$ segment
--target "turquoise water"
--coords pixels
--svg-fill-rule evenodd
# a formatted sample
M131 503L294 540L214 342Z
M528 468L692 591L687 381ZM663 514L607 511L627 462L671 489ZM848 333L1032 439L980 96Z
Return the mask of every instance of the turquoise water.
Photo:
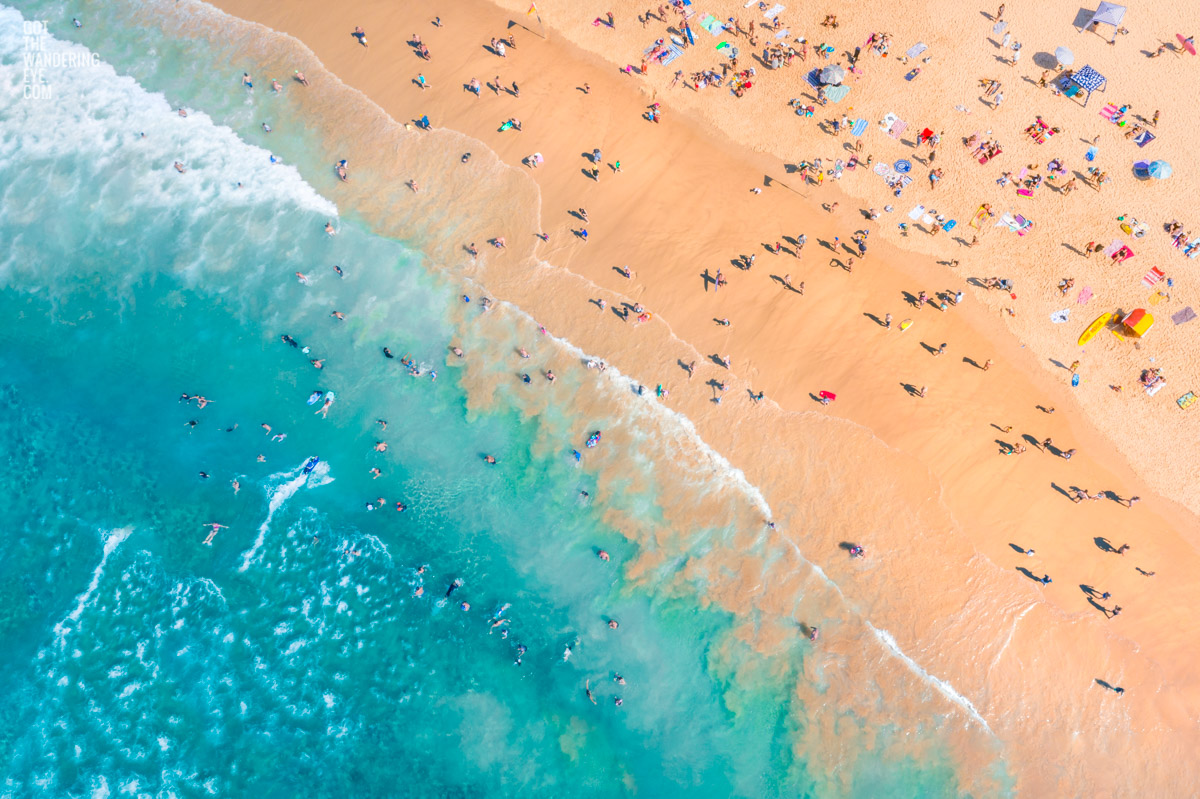
M748 620L703 601L708 578L688 562L771 515L762 498L707 453L714 469L686 475L660 462L667 441L704 452L683 425L634 395L627 380L578 367L581 355L502 302L485 312L469 276L371 230L305 182L325 170L285 93L247 92L204 78L228 58L229 41L163 40L152 27L123 24L129 9L91 4L85 29L70 29L68 6L29 3L25 17L51 19L50 52L82 52L76 37L105 61L51 72L51 98L21 99L27 43L20 14L0 6L0 81L13 98L0 109L0 362L2 488L9 501L0 584L0 659L9 700L0 711L0 795L9 796L842 796L953 796L963 780L932 709L920 747L885 713L875 720L798 690L809 649L800 636L772 656L756 653L737 632ZM681 506L713 502L724 511L678 535ZM825 750L805 732L818 726L837 728L837 744ZM305 401L316 390L337 397L324 419ZM550 365L563 376L552 389L539 375ZM203 543L211 522L224 525L209 547ZM583 446L592 430L605 432L598 447ZM638 536L617 521L638 519Z

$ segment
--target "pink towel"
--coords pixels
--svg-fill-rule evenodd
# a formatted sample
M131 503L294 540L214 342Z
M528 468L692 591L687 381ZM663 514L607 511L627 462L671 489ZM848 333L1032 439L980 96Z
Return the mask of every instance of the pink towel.
M1022 196L1031 197L1033 196L1033 191L1029 189L1017 189L1017 193Z
M1111 120L1118 110L1117 106L1109 103L1103 110L1099 112L1101 116L1107 120Z
M907 123L902 120L896 120L891 127L889 131L889 135L898 140L900 139L901 135L907 128Z
M1093 297L1093 290L1089 287L1084 287L1079 293L1077 300L1077 304L1086 304Z

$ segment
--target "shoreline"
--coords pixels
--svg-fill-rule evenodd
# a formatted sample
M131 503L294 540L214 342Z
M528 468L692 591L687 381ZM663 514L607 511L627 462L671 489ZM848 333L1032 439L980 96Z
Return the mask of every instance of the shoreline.
M761 269L771 266L771 257L760 251L759 273L731 273L731 284L721 301L733 303L722 306L718 313L736 314L738 310L747 316L765 317L769 311L773 322L786 322L786 329L777 330L738 316L732 333L713 330L711 323L693 321L702 314L709 314L716 298L705 293L697 300L693 293L672 288L682 280L694 280L694 264L719 264L733 253L710 254L709 247L692 242L677 246L666 234L657 234L653 226L638 227L638 222L623 208L620 198L615 201L610 196L586 199L592 216L596 218L598 234L587 245L559 244L567 236L568 223L561 223L550 230L554 242L547 253L539 253L541 261L554 264L554 268L540 267L546 274L533 274L516 262L523 260L514 248L503 256L487 258L480 267L481 281L503 299L511 299L552 329L587 351L602 353L623 370L645 384L656 383L655 375L668 375L672 358L696 357L687 354L689 340L696 342L694 352L704 353L721 351L725 345L734 353L734 374L758 378L752 388L765 390L771 401L766 407L749 406L755 421L788 428L772 443L784 460L793 452L803 452L800 436L809 432L803 428L814 425L833 430L834 447L837 439L870 438L878 441L877 445L867 440L862 446L876 446L897 453L897 457L911 468L913 462L930 471L927 483L909 487L919 490L933 488L937 493L935 507L945 494L951 519L955 511L977 510L964 505L964 495L970 494L977 500L987 492L977 492L978 487L996 479L995 474L982 479L978 474L984 468L982 459L959 444L964 435L971 435L976 440L972 446L982 446L986 441L979 432L979 418L947 430L930 421L928 413L916 410L919 406L909 403L901 406L905 412L888 416L877 411L881 403L889 406L889 410L900 403L877 401L884 382L896 382L889 379L881 382L871 376L874 372L882 372L890 363L915 372L926 369L928 354L900 353L898 348L915 349L912 334L924 327L924 323L905 338L893 337L875 348L886 354L867 353L841 341L844 325L850 332L858 329L842 320L848 307L901 307L894 297L897 286L915 283L915 278L887 271L877 282L884 285L863 286L866 281L844 282L832 290L818 284L830 285L831 279L824 274L810 279L809 293L803 299L781 294L772 289L747 300L727 301L735 286L761 277ZM650 246L661 263L671 256L687 263L668 265L667 288L663 288L661 280L650 286L639 278L633 287L617 285L631 300L643 301L656 312L656 319L647 330L634 332L624 328L627 340L632 335L649 338L642 333L658 334L658 309L662 310L674 340L669 339L655 350L652 344L631 344L628 340L613 341L612 326L618 323L600 314L595 315L600 324L580 321L578 307L595 307L582 305L586 293L571 289L580 300L569 309L557 302L544 300L547 292L556 298L564 284L584 279L593 285L613 285L617 280L609 271L613 263L621 261L621 242L609 243L612 218L617 218L616 226L633 228L629 235L650 241ZM805 483L795 481L796 476L803 477L803 470L773 480L770 471L757 464L748 469L745 456L738 456L749 448L760 453L769 445L763 440L767 431L727 430L728 405L717 406L698 394L696 383L686 392L686 377L663 380L673 390L668 402L695 422L699 435L745 472L754 485L764 486L767 496L777 495L789 484L794 488ZM965 344L973 353L986 347L990 354L995 351L998 372L1023 388L1032 382L1040 399L1048 393L1058 399L1065 395L1061 387L1055 393L1053 387L1046 389L1047 381L1040 376L1013 375L1010 362L1024 357L1011 342L1001 342L999 345L985 345L984 338L996 327L984 317L974 317L969 304L935 323L953 341L957 350ZM984 569L987 579L1016 584L1022 578L1002 578L999 575L1005 543L1001 539L1013 529L1007 524L1008 509L994 507L985 508L977 528L969 533L953 523L943 533L946 547L958 554L967 553L968 561L981 552L989 562ZM570 207L567 199L580 193L577 185L580 180L573 167L563 167L555 177L549 177L551 168L580 149L579 140L581 136L564 133L552 137L553 155L548 158L548 164L532 176L539 182L541 208ZM1041 516L1042 530L1039 533L1022 532L1026 546L1035 543L1047 569L1069 572L1072 560L1084 558L1087 547L1076 547L1056 556L1050 555L1054 545L1048 542L1054 530L1078 523L1078 516L1061 510L1061 497L1052 502L1040 502L1029 509L1025 518ZM936 673L967 671L967 676L955 673L946 678L961 694L978 697L989 695L987 688L969 675L970 669L948 662L953 658L941 652L931 654L931 641L915 629L892 629L906 652L921 651L929 655L935 666L927 660L925 668ZM1168 640L1170 637L1161 630L1174 622L1164 618L1147 620L1138 617L1138 610L1132 608L1127 614L1139 627L1139 643L1143 648L1155 650L1161 655L1159 666L1180 664L1182 652L1175 649L1181 642ZM633 126L609 119L604 127L604 152L626 147L637 154L630 160L622 157L629 175L648 170L654 153L645 147L637 150L640 128L631 132L625 129ZM331 48L327 53L323 46L338 33L321 33L322 22L317 11L303 25L311 26L299 32L304 41L317 48L317 54L344 79L360 86L354 67L342 68L340 61L359 54L351 49L349 56ZM1109 473L1087 456L1092 452L1104 453L1102 444L1094 448L1086 431L1080 433L1087 442L1083 452L1071 463L1075 473L1085 471L1091 483L1110 481L1127 494L1129 486L1136 486L1131 472L1123 463ZM555 110L548 107L557 104L557 98L543 92L538 112L532 118L526 109L521 112L525 119L523 141L501 140L497 134L486 134L482 128L479 135L511 165L520 158L521 151L535 149L526 145L535 129L530 121ZM710 155L711 143L694 132L672 124L670 119L661 127L670 132L655 141L660 147L667 147L692 169L699 160L690 151L703 147ZM726 175L726 169L716 169L711 182L719 184L717 188L707 190L720 196L724 190L732 195L737 187L753 185L747 178L757 163L747 164L742 156L725 156L722 161L737 163L733 176ZM803 394L817 389L817 384L836 386L841 397L832 409L835 419L844 414L856 428L844 431L845 421L836 422L816 412L813 405ZM778 200L769 188L754 201L761 201L761 213L769 213L779 223L789 214L814 214L796 198ZM370 96L396 119L410 118L407 113L397 113L398 108L406 110L413 105L412 101L398 100L404 96L400 86L368 88ZM968 378L944 377L953 401L950 405L979 402L981 398L989 398L987 390L975 383L967 383ZM423 98L422 105L442 108L438 116L450 123L457 115L464 125L480 123L483 112L475 112L474 117L462 107L462 102L443 102L441 104ZM1079 614L1072 610L1077 595L1068 594L1065 586L1049 591L1051 616L1061 615L1065 620ZM736 240L735 232L752 224L759 211L740 213L730 210L730 215L735 217L710 238L732 242ZM805 220L801 226L792 221L791 226L804 229L812 240L800 268L806 273L815 270L820 272L824 267L809 267L815 258L815 241L823 231L816 230L815 225L828 228L816 217ZM1168 503L1150 497L1136 509L1144 524L1148 515L1167 514L1177 520L1187 516L1186 512L1170 508ZM1032 427L1038 421L1034 411L1018 409L1018 403L997 403L1002 413L1007 413L1006 422ZM611 79L597 78L597 87L612 91L613 104L627 111L635 109L634 98L623 97L626 93ZM927 572L938 558L930 557L929 552L903 555L908 559L904 566L910 574ZM814 558L826 572L839 573L840 578L849 573L840 561L835 561L836 556L822 552L819 557L809 550L808 557ZM1068 436L1067 440L1076 441L1074 428L1083 426L1057 415L1053 420L1055 437ZM546 67L546 55L530 44L517 47L513 63L528 57ZM1036 478L1026 475L1018 481L1024 487L1045 486L1045 479L1055 470L1039 462ZM887 246L872 250L872 257L854 276L859 277L864 267L874 271L880 260L905 256L887 251ZM989 697L988 703L977 702L985 717L994 718L1002 713L1004 697ZM443 66L436 62L429 66L405 61L412 56L395 54L402 64L398 70L416 71L424 66L428 74L435 75ZM1123 638L1107 631L1098 637L1114 649L1127 649L1120 659L1136 659L1123 644ZM939 478L929 464L937 460L930 455L939 451L950 453L955 459L952 465L942 465L942 474ZM887 535L879 531L876 541L869 543L872 553L896 548L898 560L904 548L889 546ZM804 352L794 352L795 348L780 347L778 339L813 342ZM648 202L654 211L673 203L684 207L686 198L677 195L665 201ZM1176 562L1182 565L1195 559L1195 553L1175 546ZM728 607L737 606L747 601L732 594L722 594L716 598ZM821 376L805 380L802 386L788 387L799 374L811 370ZM946 472L951 466L960 466L968 473L956 480L947 479ZM1050 778L1044 774L1023 777L1038 788L1050 784L1042 781ZM537 89L530 90L527 79L523 79L522 102L538 95ZM367 28L372 31L393 28L397 33L404 28L374 21ZM1008 740L1014 754L1009 758L1025 767L1030 762L1017 756L1017 742ZM698 378L722 374L715 366L706 366ZM788 300L803 300L806 304L802 314L787 304ZM945 408L935 385L930 404ZM767 209L765 199L787 204L785 209ZM780 368L780 360L797 356L796 366ZM918 265L915 270L930 281L931 267ZM1146 663L1130 665L1130 672L1146 674ZM910 609L916 609L927 597L910 597ZM580 277L571 274L565 278L557 272L559 268L572 268ZM914 611L914 617L935 618L937 613ZM613 179L606 175L599 189L591 191L592 197ZM382 37L372 33L373 49L378 47ZM1172 548L1158 544L1161 558ZM400 200L403 187L386 200ZM1147 627L1161 626L1156 639ZM635 272L651 271L656 267L641 265ZM780 319L784 315L803 315L805 319ZM536 145L538 149L551 154L551 146ZM378 81L393 79L390 75L375 76ZM489 233L483 230L473 236L480 239ZM664 171L654 173L659 180L665 180ZM603 293L615 300L617 296L610 290ZM488 111L489 116L497 116L499 108ZM1048 541L1046 545L1035 539L1042 535ZM1151 633L1151 644L1140 637ZM539 133L539 141L547 141L547 134ZM748 340L741 338L741 331L746 328ZM570 116L568 111L559 110L560 117ZM838 580L844 586L854 577ZM1089 509L1089 519L1100 517ZM1062 664L1040 664L1045 669ZM552 59L562 56L556 47ZM931 309L914 316L934 314ZM328 193L328 187L319 186L317 190ZM677 143L680 136L687 137L683 144ZM748 445L746 441L757 441L757 446ZM288 12L276 11L286 19ZM869 597L870 590L863 590L864 597ZM236 3L227 3L225 7L234 8ZM952 582L951 575L945 574L947 582ZM1010 664L1010 668L1019 668L1019 663ZM1121 700L1131 705L1131 697ZM494 28L500 22L489 20ZM1089 628L1088 635L1099 633ZM609 143L610 138L616 138L616 144ZM1155 588L1162 589L1163 579ZM1177 670L1174 675L1177 680L1181 675ZM783 503L776 501L774 504L780 508ZM441 81L435 77L434 87ZM664 145L663 138L672 137ZM1029 744L1035 751L1039 745ZM856 365L864 362L866 369ZM583 262L585 257L595 262ZM654 258L646 258L645 261L654 262ZM730 335L738 338L734 341L729 338ZM838 279L848 276L837 274ZM1145 548L1140 542L1137 549ZM259 16L269 16L260 11ZM458 24L447 19L448 24ZM734 427L744 427L748 422ZM733 404L732 396L727 402Z

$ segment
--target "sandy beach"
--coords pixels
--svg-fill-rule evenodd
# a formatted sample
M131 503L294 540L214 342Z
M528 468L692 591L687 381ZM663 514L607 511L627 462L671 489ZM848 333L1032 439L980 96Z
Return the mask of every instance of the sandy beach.
M746 520L744 548L717 548L688 568L709 576L712 603L747 618L745 639L768 655L796 636L795 613L806 612L800 565L817 565L864 621L851 635L822 637L822 664L798 676L794 691L802 702L871 703L895 687L863 688L863 640L894 641L910 671L943 696L966 762L980 740L995 741L1016 773L1016 792L1031 796L1179 795L1198 778L1200 687L1188 666L1198 640L1188 614L1200 594L1190 577L1200 566L1194 456L1199 417L1174 403L1198 377L1188 324L1173 325L1169 315L1200 300L1162 225L1184 215L1196 168L1187 158L1185 100L1165 96L1190 55L1149 58L1138 50L1175 36L1171 6L1132 13L1115 45L1070 27L1077 8L1054 2L1005 12L1025 55L1013 68L998 61L991 37L995 8L965 10L941 1L899 16L878 2L841 14L837 31L820 27L823 9L784 10L785 41L808 37L808 61L773 71L755 59L753 86L739 99L723 87L669 88L677 68L687 75L719 63L718 38L692 24L698 45L644 76L624 72L679 16L639 24L640 6L614 4L615 27L592 23L599 10L554 3L538 6L548 39L525 7L466 1L417 8L370 1L339 5L222 0L219 8L302 41L287 58L259 50L282 76L303 68L310 86L292 89L328 142L328 160L350 159L351 182L321 175L313 185L384 232L422 246L434 263L469 264L466 244L480 251L471 276L495 298L525 310L550 332L637 380L679 415L765 495L777 518ZM862 154L880 163L909 159L914 180L898 199L866 163L817 188L787 166L820 157L829 168L854 138L824 133L817 123L843 114L869 121ZM1141 347L1103 333L1082 350L1074 341L1095 315L1148 303L1141 276L1156 264L1176 279ZM803 77L885 30L895 35L888 59L863 52L847 98L800 119L786 103L813 91ZM1095 135L1112 184L1018 197L995 179L1058 156L1079 173ZM1037 86L1036 54L1063 45L1108 76L1109 88L1082 107ZM1098 115L1108 101L1122 103L1137 90L1137 114L1163 110L1155 141L1141 150ZM935 163L946 175L928 190L928 147L914 148L877 129L887 112L942 134ZM897 227L917 203L960 223L940 235ZM1076 253L1089 241L1125 240L1138 254L1125 265ZM977 130L1003 143L1003 155L982 166L961 143ZM1140 157L1166 159L1176 171L1168 180L1141 182L1128 166ZM712 1L694 16L764 21L757 9ZM473 400L486 404L498 386L467 354ZM684 538L697 519L724 514L720 496L673 519ZM978 78L1003 79L1006 100L994 113L980 98ZM1136 386L1139 370L1161 366L1170 384L1153 397ZM1010 209L1036 221L1026 236L991 225ZM625 568L650 582L668 543ZM1021 132L1039 116L1063 130L1042 145ZM794 745L826 748L839 732L814 726ZM1136 241L1118 229L1123 213L1146 222L1150 232ZM942 310L914 299L962 290L965 299ZM756 550L766 537L790 554L766 563ZM966 224L982 202L998 215L977 231ZM680 450L679 471L709 469L704 459ZM980 278L1012 279L1013 292L985 291ZM868 255L853 255L852 236L870 229ZM908 64L894 63L917 40L929 50ZM517 45L496 56L489 41L512 33ZM829 62L810 51L822 39L836 47ZM725 36L744 52L742 68L752 61L748 38ZM842 542L865 546L865 560L848 559ZM990 775L977 774L979 796L995 791ZM1078 359L1083 381L1072 389L1068 366ZM424 61L410 43L415 32L431 53ZM636 540L637 519L613 519ZM366 29L369 48L350 37L356 24ZM1052 324L1049 314L1070 307L1069 322ZM1076 280L1066 297L1055 287L1063 277ZM1084 305L1074 299L1085 285L1095 296ZM559 374L585 367L564 357ZM1080 488L1099 499L1073 502ZM432 131L412 124L427 114Z

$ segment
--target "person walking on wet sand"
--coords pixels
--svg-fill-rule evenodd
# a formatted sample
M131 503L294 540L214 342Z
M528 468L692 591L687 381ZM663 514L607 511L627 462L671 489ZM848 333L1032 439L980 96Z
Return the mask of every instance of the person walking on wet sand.
M1124 555L1126 551L1131 550L1131 545L1127 544L1123 544L1116 550L1116 554L1120 555Z
M1132 508L1134 504L1140 501L1140 497L1136 496L1132 496L1122 504L1125 504L1127 508Z

